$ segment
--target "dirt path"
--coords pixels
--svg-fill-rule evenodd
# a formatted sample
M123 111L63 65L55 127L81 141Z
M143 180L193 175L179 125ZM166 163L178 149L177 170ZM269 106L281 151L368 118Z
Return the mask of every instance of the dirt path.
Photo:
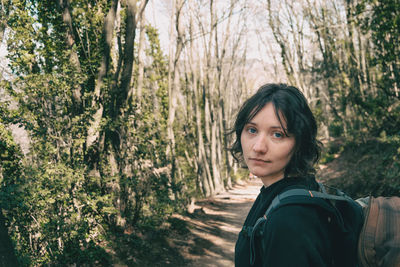
M183 241L189 246L185 246L181 252L186 261L190 267L225 266L234 266L234 246L239 232L250 208L258 193L262 183L258 180L254 180L250 182L243 182L237 185L231 190L225 193L210 199L203 200L196 203L196 209L188 222L190 226L190 239Z

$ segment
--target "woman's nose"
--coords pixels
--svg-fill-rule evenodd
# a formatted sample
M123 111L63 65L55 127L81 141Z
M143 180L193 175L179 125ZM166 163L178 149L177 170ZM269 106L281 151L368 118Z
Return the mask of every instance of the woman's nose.
M254 144L253 147L254 152L261 153L266 153L268 149L267 142L267 137L263 135L259 135L256 139Z

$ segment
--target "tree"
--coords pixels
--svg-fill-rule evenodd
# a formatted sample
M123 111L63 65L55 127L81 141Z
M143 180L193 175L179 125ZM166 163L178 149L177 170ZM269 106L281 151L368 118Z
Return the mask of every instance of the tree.
M97 244L105 237L104 227L128 227L143 217L142 208L146 203L155 204L148 201L148 189L161 174L156 165L169 165L165 160L150 158L152 164L147 164L148 160L143 153L153 148L162 149L163 143L147 147L142 145L151 140L150 133L140 138L133 133L147 130L156 123L156 113L145 119L151 111L148 104L141 114L135 114L136 96L131 94L135 70L135 32L148 1L127 1L123 3L116 1L84 1L72 2L64 1L18 1L12 4L8 22L11 30L7 40L11 68L16 78L6 88L18 103L18 116L14 117L14 123L20 122L29 131L32 144L31 153L24 166L21 184L29 188L21 197L25 200L30 199L33 203L28 210L15 208L15 212L8 211L7 217L14 225L12 238L20 240L18 250L24 261L32 263L71 262L91 262L95 253L106 254ZM159 100L165 102L166 96L160 89ZM69 257L75 253L82 253L86 255L79 258ZM149 31L151 42L156 42L156 37ZM156 72L165 77L166 72L157 68ZM97 258L105 264L107 260L102 256ZM151 53L159 53L156 46ZM164 112L164 107L159 107L159 113ZM167 206L169 201L164 198L164 202ZM142 118L144 123L136 123ZM154 157L161 155L155 152Z
M272 31L275 41L280 47L282 58L281 63L285 68L289 82L298 86L310 101L325 131L325 137L337 137L343 135L349 138L361 138L365 140L370 136L377 136L383 132L395 133L394 129L399 129L392 115L398 113L393 105L397 100L396 68L392 63L392 55L396 55L395 45L398 41L393 33L396 29L396 14L393 21L384 20L377 14L386 14L396 6L395 2L386 5L378 1L348 1L330 2L308 0L299 2L288 1L278 3L274 1L268 1L268 9L267 21ZM387 112L386 106L391 106L391 112ZM385 59L377 62L377 58ZM386 45L381 45L387 41ZM377 55L386 55L381 57Z

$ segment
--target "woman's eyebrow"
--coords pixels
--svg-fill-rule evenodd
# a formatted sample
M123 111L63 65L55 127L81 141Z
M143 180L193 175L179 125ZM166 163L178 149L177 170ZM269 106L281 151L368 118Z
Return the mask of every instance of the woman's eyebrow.
M272 126L268 128L275 129L283 130L282 126ZM257 123L250 121L247 123L245 124L248 125L258 126Z

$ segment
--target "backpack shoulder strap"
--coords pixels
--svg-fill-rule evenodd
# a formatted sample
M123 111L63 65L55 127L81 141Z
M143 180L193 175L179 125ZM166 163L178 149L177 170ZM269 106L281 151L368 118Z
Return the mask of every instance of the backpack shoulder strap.
M325 192L322 192L304 189L305 188L292 188L281 193L276 196L272 201L265 213L264 216L259 218L254 225L251 230L250 237L250 264L254 265L255 260L256 256L255 241L255 237L258 235L262 235L259 228L267 221L271 213L284 206L291 205L311 205L318 206L334 214L340 225L343 225L342 217L337 209L332 204L327 201L320 201L321 199L337 201L352 201L352 199L337 189L337 195L332 195Z
M271 212L284 204L286 205L291 204L315 204L315 201L311 199L322 199L338 201L352 201L352 199L343 193L343 195L333 195L322 192L309 190L301 188L296 188L294 189L290 189L276 196L273 200L271 204L266 211L264 217L268 217ZM326 205L320 204L324 207Z

